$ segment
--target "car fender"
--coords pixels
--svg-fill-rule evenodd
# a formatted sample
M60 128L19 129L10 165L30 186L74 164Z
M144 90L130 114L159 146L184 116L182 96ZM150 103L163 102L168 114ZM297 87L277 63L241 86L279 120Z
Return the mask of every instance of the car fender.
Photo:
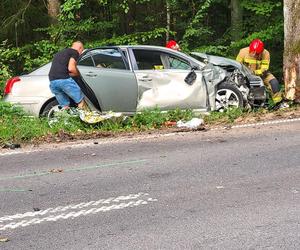
M216 108L215 98L216 99L217 86L224 81L227 75L227 72L223 69L221 67L215 66L209 63L201 69L202 75L203 75L204 83L206 84L206 88L208 99L207 97L208 103L208 108L211 110L215 110Z

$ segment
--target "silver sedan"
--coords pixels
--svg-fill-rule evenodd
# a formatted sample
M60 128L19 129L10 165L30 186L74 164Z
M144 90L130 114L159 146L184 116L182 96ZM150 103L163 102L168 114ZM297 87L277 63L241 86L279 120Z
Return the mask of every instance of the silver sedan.
M191 53L190 55L162 47L154 46L110 46L88 49L82 54L78 61L78 66L81 76L75 79L81 88L90 107L101 112L113 111L131 114L145 109L158 107L163 111L177 108L184 109L191 109L201 111L223 110L230 107L259 106L263 105L266 98L264 85L260 78L255 76L242 65L235 61L221 57L216 57L198 53ZM58 106L55 96L50 92L48 74L51 62L30 73L9 79L6 84L4 101L19 105L35 116L47 115Z

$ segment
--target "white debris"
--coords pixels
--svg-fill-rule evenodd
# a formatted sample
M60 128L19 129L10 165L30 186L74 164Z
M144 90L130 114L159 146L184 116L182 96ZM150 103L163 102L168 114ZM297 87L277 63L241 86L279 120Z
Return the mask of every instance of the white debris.
M177 122L176 126L180 128L184 128L195 129L199 127L200 125L204 124L204 120L199 118L192 118L190 121L184 122L181 120Z

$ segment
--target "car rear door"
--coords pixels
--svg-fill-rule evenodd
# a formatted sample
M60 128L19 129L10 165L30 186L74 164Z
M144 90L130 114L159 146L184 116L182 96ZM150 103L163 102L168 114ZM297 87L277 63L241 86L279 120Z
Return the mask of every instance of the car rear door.
M132 70L131 71L126 60L126 54L120 48L100 48L91 50L84 54L80 59L78 63L78 68L84 81L88 84L95 94L97 98L102 111L129 112L135 112L136 110L138 90L136 77Z
M135 68L134 70L138 83L139 96L138 101L137 110L141 110L147 108L151 108L158 107L162 110L167 110L179 108L184 109L190 109L207 110L207 93L205 84L203 81L202 72L197 70L197 80L191 85L187 84L185 81L186 76L191 72L191 63L187 60L177 55L156 49L132 48L130 56L134 58L132 60Z

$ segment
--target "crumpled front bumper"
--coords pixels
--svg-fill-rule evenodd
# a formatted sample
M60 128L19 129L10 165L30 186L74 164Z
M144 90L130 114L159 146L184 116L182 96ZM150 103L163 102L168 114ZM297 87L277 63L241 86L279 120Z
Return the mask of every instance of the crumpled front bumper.
M266 89L262 80L259 76L256 76L252 75L248 77L250 88L250 90L248 98L250 105L255 107L262 106L265 104L267 97Z

